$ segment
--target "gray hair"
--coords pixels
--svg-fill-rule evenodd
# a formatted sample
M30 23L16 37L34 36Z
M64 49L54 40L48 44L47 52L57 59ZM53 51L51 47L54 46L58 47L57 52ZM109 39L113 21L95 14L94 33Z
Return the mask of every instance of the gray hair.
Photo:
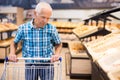
M51 5L45 2L41 2L37 4L35 10L37 13L40 13L43 8L48 9L52 12L52 7L50 6Z

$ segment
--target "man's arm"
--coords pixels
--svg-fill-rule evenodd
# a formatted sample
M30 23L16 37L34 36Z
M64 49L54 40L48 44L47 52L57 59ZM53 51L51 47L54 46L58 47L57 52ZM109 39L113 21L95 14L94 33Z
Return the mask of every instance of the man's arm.
M59 60L61 51L62 49L62 43L58 44L56 44L55 47L55 52L51 59L51 62L54 62Z
M56 44L55 47L55 55L60 55L60 54L62 47L62 43L58 44Z
M10 46L10 52L9 57L8 57L10 61L12 61L16 62L17 60L16 52L17 48L17 44L13 43L15 42L13 41Z

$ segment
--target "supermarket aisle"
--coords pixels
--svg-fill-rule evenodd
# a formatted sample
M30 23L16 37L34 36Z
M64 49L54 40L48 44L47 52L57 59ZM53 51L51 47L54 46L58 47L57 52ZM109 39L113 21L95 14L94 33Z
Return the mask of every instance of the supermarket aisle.
M61 55L63 59L62 62L62 80L84 80L82 79L70 79L69 76L66 76L66 72L65 61L65 54L69 51L68 48L63 48L61 52ZM3 67L3 63L0 63L1 68L0 71L0 75L1 75L3 70L2 70L4 66ZM19 52L18 57L21 57L21 53L20 54Z

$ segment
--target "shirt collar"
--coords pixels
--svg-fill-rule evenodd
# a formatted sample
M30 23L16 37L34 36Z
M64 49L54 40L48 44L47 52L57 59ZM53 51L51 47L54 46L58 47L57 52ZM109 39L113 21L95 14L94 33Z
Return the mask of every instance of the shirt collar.
M30 25L31 30L33 27L34 29L34 24L33 23L34 19L33 18L30 22L31 27Z
M32 29L35 28L34 21L34 20L33 18L30 22L31 27L30 25L31 30ZM45 26L49 24L48 23L42 28L39 29L45 29L47 27Z

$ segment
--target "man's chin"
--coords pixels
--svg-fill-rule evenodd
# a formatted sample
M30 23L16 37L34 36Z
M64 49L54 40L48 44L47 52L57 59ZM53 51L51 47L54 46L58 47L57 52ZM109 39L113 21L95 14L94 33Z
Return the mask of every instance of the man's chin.
M47 24L43 24L40 26L44 26L43 27Z

